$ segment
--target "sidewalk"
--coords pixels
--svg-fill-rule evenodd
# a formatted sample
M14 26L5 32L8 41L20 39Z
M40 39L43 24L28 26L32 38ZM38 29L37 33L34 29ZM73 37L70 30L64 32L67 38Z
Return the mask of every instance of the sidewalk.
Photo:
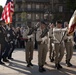
M9 62L11 63L6 63L6 65L2 66L1 64L0 67L0 75L76 75L76 52L74 51L73 57L71 61L73 65L73 67L69 68L71 67L66 67L65 62L65 55L61 63L63 67L64 68L59 71L54 68L54 63L51 63L49 59L49 55L48 57L49 54L47 54L47 61L46 59L47 65L45 65L46 70L47 71L43 73L39 73L38 70L38 53L35 49L34 54L34 58L32 62L34 65L34 66L30 68L26 67L27 63L26 65L25 57L25 53L24 49L16 49L13 54L13 56L14 60L12 61Z

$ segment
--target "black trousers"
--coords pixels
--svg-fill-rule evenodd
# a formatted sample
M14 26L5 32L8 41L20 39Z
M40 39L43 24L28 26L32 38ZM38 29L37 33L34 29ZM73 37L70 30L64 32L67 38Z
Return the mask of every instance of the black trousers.
M5 43L2 43L1 45L0 56L0 63L2 58L3 55L2 55L4 51L5 47Z
M8 58L12 58L12 54L15 48L15 42L14 42L10 44L10 49L8 54Z
M3 59L5 59L9 56L8 55L10 48L10 43L6 42L5 44L5 48L3 54L2 58L3 56Z

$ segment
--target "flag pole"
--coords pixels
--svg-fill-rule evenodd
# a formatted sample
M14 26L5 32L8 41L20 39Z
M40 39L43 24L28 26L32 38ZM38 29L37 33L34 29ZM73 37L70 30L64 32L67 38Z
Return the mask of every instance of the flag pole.
M62 38L60 42L60 44L61 44L65 35L67 31L65 31L63 36L62 37Z

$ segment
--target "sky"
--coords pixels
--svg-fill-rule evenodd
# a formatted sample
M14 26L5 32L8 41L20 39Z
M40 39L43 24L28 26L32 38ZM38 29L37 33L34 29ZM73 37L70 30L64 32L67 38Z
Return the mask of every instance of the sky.
M3 8L5 6L6 0L0 0L0 4Z

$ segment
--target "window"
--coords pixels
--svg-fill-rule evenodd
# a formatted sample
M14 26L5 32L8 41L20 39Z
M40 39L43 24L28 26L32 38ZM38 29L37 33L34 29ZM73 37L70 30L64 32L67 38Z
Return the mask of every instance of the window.
M59 0L53 0L54 3L58 3Z
M44 15L45 14L41 14L41 19L43 19Z
M22 4L21 7L21 9L24 9L24 4Z
M38 8L40 7L38 3L36 6L36 9L40 9Z
M33 12L32 16L32 20L35 20L35 14Z
M16 21L21 21L21 14L19 12L16 16Z
M18 5L16 3L15 7L15 10L18 10Z
M21 5L18 5L18 9L21 9Z
M36 18L38 21L39 18L39 14L36 14Z
M44 5L42 3L40 8L43 9Z
M21 15L21 20L24 21L26 20L26 12L22 12Z
M16 22L16 27L21 27L21 23L20 22Z
M21 11L22 10L21 5L18 5L18 11Z
M33 2L32 7L33 8L35 8L35 4Z
M59 6L59 12L63 12L63 6Z
M31 4L28 4L27 7L29 9L31 9Z
M31 19L31 14L27 14L27 19Z
M45 5L45 9L48 9L48 6Z

